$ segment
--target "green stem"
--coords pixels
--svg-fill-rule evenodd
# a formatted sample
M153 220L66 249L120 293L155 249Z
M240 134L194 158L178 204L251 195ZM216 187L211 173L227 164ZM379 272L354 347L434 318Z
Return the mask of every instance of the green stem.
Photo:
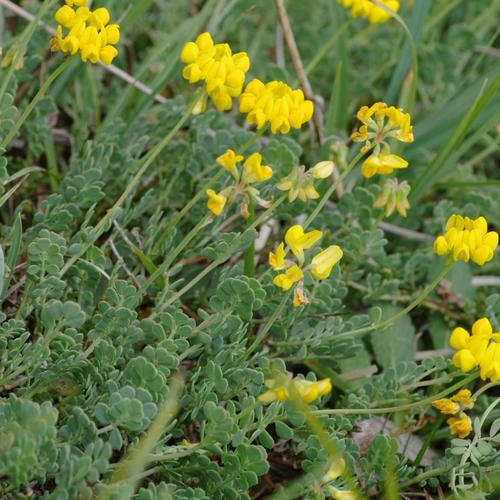
M478 377L478 372L474 372L461 380L452 386L440 392L422 400L415 402L393 407L375 408L352 409L348 408L321 410L313 412L317 415L352 415L375 414L393 413L421 407L429 405L435 400L445 397L466 385Z
M492 387L498 386L500 385L500 381L496 381L498 382L491 382L487 384L482 387L472 395L471 399L476 400L477 400L480 395Z
M220 259L214 261L195 277L192 281L187 284L180 290L176 293L167 301L163 304L161 309L163 310L172 304L188 291L194 286L202 279L219 265L223 263L225 259Z
M283 203L287 196L288 195L284 194L274 201L271 206L264 211L249 227L249 229L257 228L260 224L264 222L270 213Z
M284 295L280 304L276 308L266 324L264 326L261 331L257 336L254 341L247 350L245 356L247 357L255 351L255 350L261 343L264 340L275 321L284 309L286 304L290 298L291 292L284 293Z
M20 62L25 53L26 48L42 17L58 0L45 0L43 4L40 6L36 15L28 25L20 36L20 41L17 48L15 50L17 51L12 61L11 61L9 69L3 81L0 90L0 102L1 102L16 68L18 63Z
M129 197L134 189L136 188L144 174L164 148L168 145L176 134L182 127L190 117L193 109L197 102L200 92L196 92L193 100L175 126L171 130L164 139L159 142L143 159L142 165L137 172L120 197L99 222L94 229L94 241L101 236L112 221L116 213L123 204ZM63 276L68 270L90 247L92 243L88 243L75 255L66 262L59 275Z
M182 251L198 234L201 228L205 226L211 216L204 216L196 225L183 239L175 248L172 252L169 252L168 256L164 262L155 270L138 291L138 293L145 293L150 286L163 274L168 271L168 270L175 259Z
M244 264L244 274L248 277L255 277L255 243L253 240L249 245L245 251ZM252 227L255 219L255 206L253 196L248 192L248 204L249 216L247 220L248 226L250 228Z
M184 206L182 210L175 215L165 229L153 247L152 252L154 253L158 251L161 246L166 240L170 235L175 227L177 227L180 222L184 217L191 209L205 194L207 189L211 188L220 178L225 171L221 168L203 188L199 190L197 194Z
M330 187L325 193L314 210L310 215L305 222L303 226L304 230L313 222L315 218L322 209L333 193L340 184L349 174L357 164L364 154L360 152L356 156L350 163L337 179L334 181Z
M49 76L42 85L25 110L11 129L0 145L0 149L5 149L17 133L33 110L38 103L45 95L51 85L73 61L74 57L69 57L61 63Z
M427 435L414 461L413 465L416 469L419 465L426 451L430 445L433 439L436 432L442 425L446 417L445 415L439 415L439 416L434 423L430 431Z
M152 252L156 252L159 248L169 236L174 228L177 226L184 217L191 209L205 194L207 189L211 188L220 178L224 174L224 169L220 169L208 182L206 185L201 188L198 192L183 208L183 209L174 216L153 247ZM242 154L249 148L261 137L265 130L264 128L252 135L252 136L239 150L237 154Z
M416 299L405 308L397 314L379 323L369 326L341 333L335 336L336 340L339 340L345 338L350 338L384 329L391 325L417 307L432 291L452 268L453 263L449 263L445 267L431 283L418 295Z

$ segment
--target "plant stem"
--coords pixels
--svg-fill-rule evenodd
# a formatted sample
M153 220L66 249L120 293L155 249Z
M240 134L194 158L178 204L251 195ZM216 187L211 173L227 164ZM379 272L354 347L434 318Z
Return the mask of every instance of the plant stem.
M173 228L177 226L184 217L190 210L205 194L206 190L212 187L214 183L218 181L225 171L221 168L197 193L182 209L182 210L175 215L161 235L153 247L152 252L156 252L172 232ZM247 150L261 137L265 130L265 127L253 135L239 150L237 154L242 154Z
M192 281L187 284L180 290L176 293L167 301L163 304L161 309L163 310L169 306L177 300L194 286L202 279L219 265L223 263L225 259L220 259L214 261L195 277Z
M246 351L246 358L255 351L255 350L261 343L264 340L275 321L283 310L290 297L291 292L286 292L283 297L282 300L260 332L257 336L254 341Z
M474 372L461 380L452 386L440 392L422 400L415 402L393 407L353 409L347 408L322 410L318 410L314 412L317 415L334 415L339 414L352 415L375 414L393 413L410 409L422 407L432 403L434 400L445 397L471 382L473 380L478 377L478 372Z
M175 248L172 252L169 252L168 256L164 262L156 269L138 291L138 293L145 293L150 286L163 274L167 271L175 259L190 242L196 237L200 230L202 228L206 225L210 217L207 215L199 221L196 225L183 239Z
M262 223L264 222L269 214L279 206L281 205L286 198L287 194L283 194L283 195L276 199L269 208L266 209L249 227L249 229L256 228Z
M161 152L171 141L176 134L191 116L192 111L198 100L200 91L195 94L192 102L188 107L185 112L164 139L162 140L143 158L141 166L120 197L99 222L94 229L94 241L101 236L112 221L116 213L139 183L142 177L153 162ZM64 275L68 270L88 249L92 244L87 242L80 251L66 262L60 273L60 277Z
M314 210L309 216L305 222L303 226L304 230L313 222L315 218L324 206L338 186L344 180L357 164L364 154L360 152L355 157L349 164L337 179L336 179L325 193Z
M60 64L49 76L42 85L25 110L11 129L0 145L0 149L5 149L17 133L38 103L45 95L52 83L58 78L74 59L74 55L73 57L69 57Z
M248 277L255 277L255 243L253 240L249 245L245 251L244 264L244 274ZM253 225L255 218L255 206L253 196L248 192L248 204L249 216L247 220L248 227L251 228Z
M439 416L434 423L431 430L426 437L414 461L413 465L416 469L419 465L426 451L431 443L434 436L438 428L440 428L446 418L445 415L439 415Z
M410 312L422 302L432 291L450 270L452 267L453 263L449 263L445 267L431 283L418 295L416 299L400 312L392 317L379 323L369 326L341 333L335 336L336 340L339 340L345 338L350 338L384 329L391 325Z

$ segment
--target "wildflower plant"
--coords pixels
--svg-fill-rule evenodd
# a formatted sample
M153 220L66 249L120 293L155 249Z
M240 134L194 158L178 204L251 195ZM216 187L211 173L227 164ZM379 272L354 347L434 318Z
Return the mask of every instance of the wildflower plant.
M248 498L361 499L420 495L484 498L494 490L500 464L500 302L498 240L500 204L497 163L498 84L492 44L498 31L493 3L485 0L441 7L426 1L352 0L305 2L229 2L205 1L133 2L69 0L42 0L38 2L1 2L4 17L0 72L0 498L217 499Z

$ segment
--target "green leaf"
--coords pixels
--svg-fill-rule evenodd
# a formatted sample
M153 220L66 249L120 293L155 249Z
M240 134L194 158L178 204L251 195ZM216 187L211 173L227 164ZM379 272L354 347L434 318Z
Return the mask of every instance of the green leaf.
M371 336L371 341L377 362L385 369L392 368L402 361L413 361L416 351L416 346L415 329L409 316L405 315L385 330L374 332ZM383 314L383 321L399 313L402 309L401 307L392 305L382 306Z

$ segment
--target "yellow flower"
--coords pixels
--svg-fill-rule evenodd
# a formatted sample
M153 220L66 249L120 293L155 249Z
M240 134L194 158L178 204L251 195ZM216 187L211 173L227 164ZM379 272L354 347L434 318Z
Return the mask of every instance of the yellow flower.
M380 208L385 207L385 214L388 218L396 209L402 217L406 217L407 213L407 210L410 206L408 199L410 188L409 184L405 181L400 183L395 179L388 179L380 195L375 201L373 205L374 208Z
M392 16L383 9L369 0L338 0L345 7L351 9L351 13L354 18L359 16L364 17L369 20L369 22L374 24L386 22ZM379 2L395 12L399 11L400 4L399 0L381 0Z
M286 134L293 128L300 129L302 125L312 118L314 107L312 101L305 99L302 90L292 90L285 82L273 81L266 84L254 78L246 87L240 98L240 112L248 113L247 122L256 125L258 129L263 128L268 122L271 126L271 132L274 134L278 132Z
M329 469L323 477L321 482L325 483L336 480L338 478L343 474L345 470L346 464L345 460L341 456L340 458L332 462Z
M493 382L500 380L500 345L496 341L489 344L483 357L480 363L481 370L480 371L480 375L483 380L485 380L488 378Z
M465 329L461 327L456 327L452 332L450 336L449 343L450 347L457 350L463 349L466 345L469 339L470 339L470 335Z
M369 178L375 175L375 174L386 175L393 173L394 169L403 169L408 167L408 162L402 158L394 154L387 154L381 153L377 155L375 154L370 155L363 163L361 169L362 174L365 178Z
M223 155L219 156L216 160L217 163L222 166L232 174L235 178L239 179L238 171L236 165L241 162L245 158L243 156L235 153L232 149L228 149Z
M434 252L438 255L450 255L454 261L460 260L467 262L470 260L481 266L490 261L493 257L499 242L499 234L493 231L488 232L488 225L485 217L480 217L474 220L467 217L462 217L458 215L452 215L447 222L445 234L437 237L434 243Z
M267 404L277 400L281 400L290 399L289 386L292 383L302 400L307 403L310 403L319 397L326 395L332 391L332 385L329 377L318 381L311 381L300 379L290 380L288 384L284 385L278 385L277 381L273 379L266 380L265 383L269 390L259 396L258 399L262 402Z
M500 379L500 332L494 334L492 326L488 318L480 318L472 325L471 334L461 327L455 328L451 334L449 342L451 347L457 350L452 359L454 365L463 371L467 372L478 366L480 367L480 376L484 381L488 378L492 381L496 381Z
M455 415L455 414L459 413L460 409L460 405L458 403L446 398L442 398L444 399L439 399L432 402L432 406L439 410L443 414Z
M210 34L206 32L199 35L195 41L186 43L183 48L180 58L186 65L183 70L182 75L191 85L202 80L205 84L205 90L220 112L232 109L232 98L238 97L242 91L246 73L250 66L250 60L246 52L233 53L228 43L214 44Z
M314 186L315 179L323 179L329 177L333 171L334 165L332 161L323 161L318 163L313 167L307 171L303 165L295 167L291 173L280 180L276 187L282 191L288 191L288 199L291 203L297 198L304 202L310 199L316 199L320 196Z
M284 269L285 265L285 255L284 244L283 242L278 245L275 253L269 251L269 263L274 270L279 270Z
M385 141L385 139L391 137L403 142L409 143L414 141L413 130L411 124L411 117L409 113L405 113L401 108L390 106L382 102L376 102L371 107L365 106L361 107L357 113L357 117L363 124L351 137L354 142L366 142L366 146L370 147L373 140L377 144Z
M227 201L227 197L221 194L217 194L214 190L210 189L206 189L206 193L208 197L207 208L211 211L217 216L221 215Z
M447 424L449 425L451 434L454 435L458 435L459 438L465 438L471 433L472 429L472 423L470 418L466 415L463 415L458 418L452 417L447 420Z
M285 235L285 242L290 248L294 255L300 258L303 258L303 251L312 247L324 234L320 230L315 230L305 233L303 227L299 225L294 225L288 229Z
M332 486L329 486L328 489L330 496L335 500L358 500L358 497L355 492L348 490L340 490Z
M311 265L311 273L316 280L324 280L329 276L333 268L341 259L343 255L343 250L338 246L334 245L329 247L313 257Z
M328 177L332 174L334 167L334 161L321 161L314 165L309 171L315 179L323 179Z
M471 409L474 405L474 401L471 397L472 395L470 390L468 389L461 389L459 392L454 395L451 399L455 402L459 403L460 404L462 409Z
M262 157L260 153L252 153L246 160L243 165L244 179L248 183L262 182L271 178L273 173L271 167L262 165Z
M66 0L66 4L71 7L71 6L76 5L77 7L81 7L87 5L89 2L89 0Z
M296 265L289 267L286 272L278 275L274 278L273 282L276 286L281 287L283 291L288 291L296 282L300 281L303 277L303 271Z
M89 61L93 63L101 62L105 64L110 64L118 54L118 50L114 46L120 41L120 26L116 24L109 24L110 18L109 11L105 8L99 8L93 11L85 7L88 1L83 2L79 0L67 0L66 4L56 11L55 18L58 23L57 36L51 40L51 50L55 52L60 51L74 55L79 51L83 62ZM63 28L69 31L64 35ZM75 11L72 6L78 7Z

